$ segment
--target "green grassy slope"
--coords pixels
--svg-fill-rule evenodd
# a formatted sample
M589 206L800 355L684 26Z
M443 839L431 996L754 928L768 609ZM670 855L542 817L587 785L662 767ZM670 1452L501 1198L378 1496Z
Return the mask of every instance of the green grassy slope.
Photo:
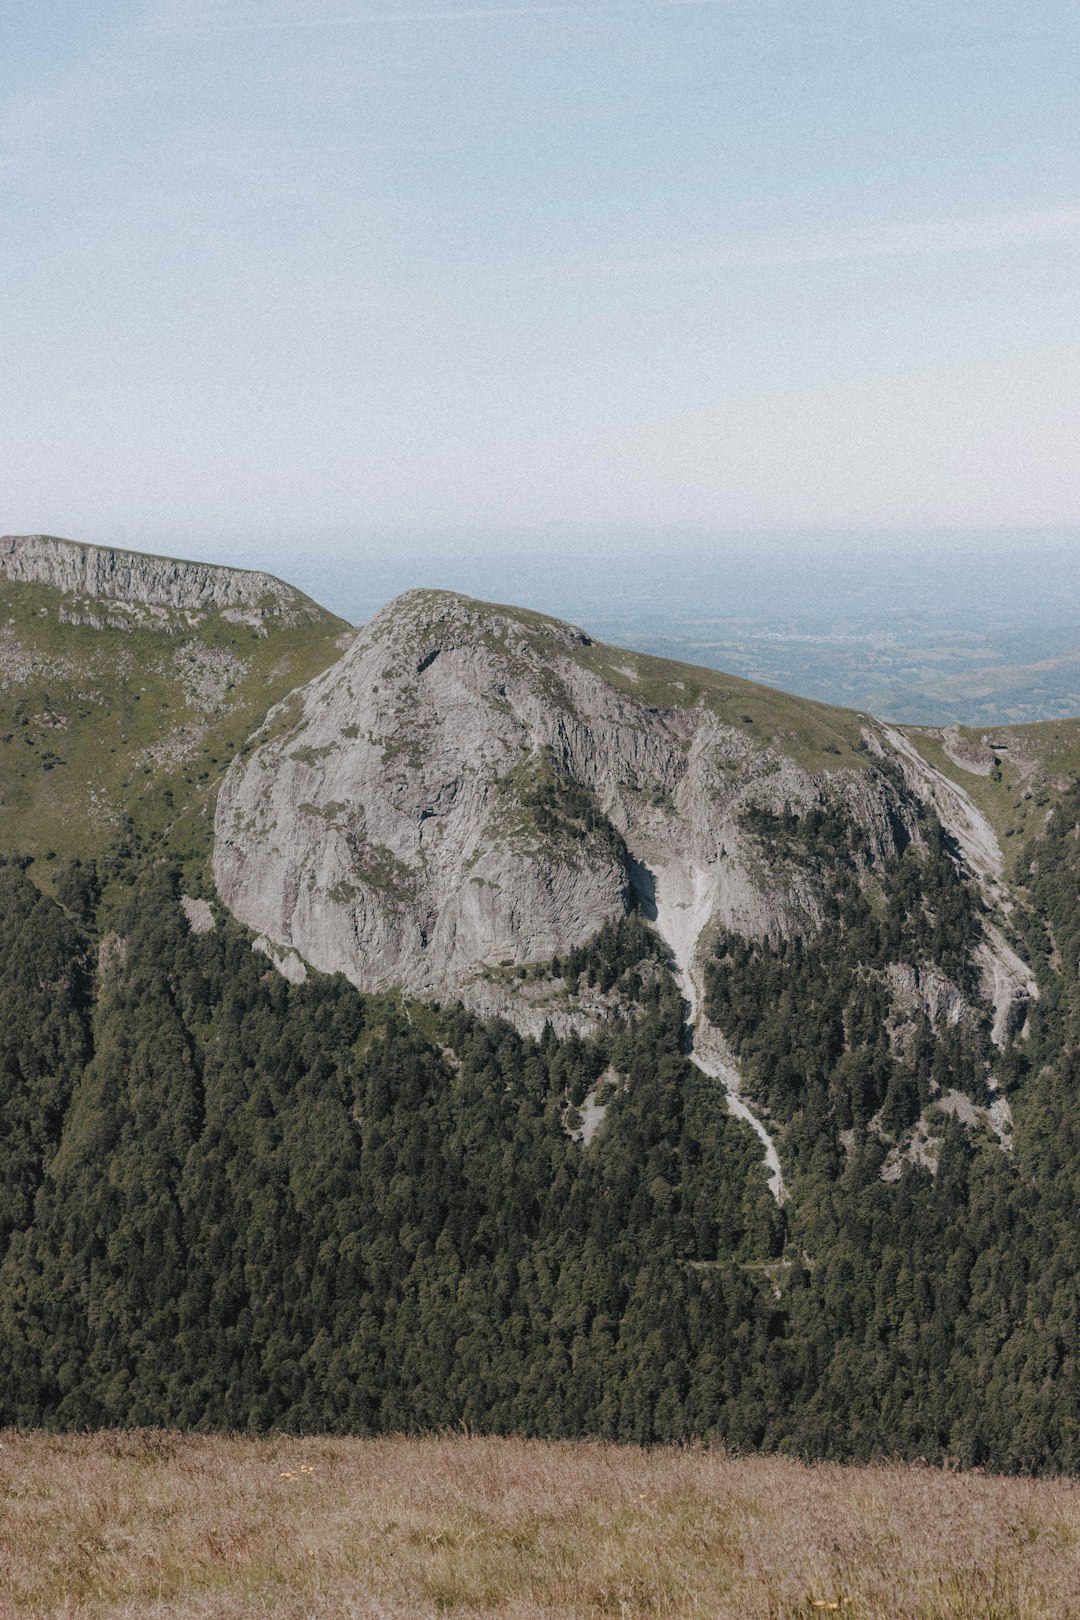
M283 625L269 618L262 629L216 612L196 616L135 608L127 613L132 629L63 621L86 615L85 607L50 586L12 582L0 575L0 850L25 852L38 857L94 854L113 841L128 816L142 835L164 835L171 846L196 848L206 843L217 781L226 764L276 701L317 674L339 655L345 622L314 607L307 622Z
M1003 746L997 749L997 764L988 776L963 767L947 750L945 734L940 729L908 727L901 728L926 761L960 786L993 827L1005 857L1006 877L1016 880L1017 863L1028 840L1044 831L1051 812L1070 782L1080 777L1080 718L990 728L956 727L952 735L974 750L985 749L984 739Z
M746 728L748 734L811 771L850 768L868 760L862 733L869 720L865 714L804 698L721 672L586 640L572 649L570 656L613 686L656 707L689 708L703 702L727 723ZM990 823L1004 852L1006 878L1015 883L1025 844L1045 829L1051 812L1070 783L1080 777L1080 717L1004 726L951 728L952 756L942 728L900 727L929 764L960 786ZM553 634L557 623L542 615L515 608L498 609L519 619L538 648ZM985 755L988 741L997 744L997 764L989 774L978 774L951 757L966 749Z
M867 718L851 710L833 707L717 671L594 643L581 649L576 660L615 687L655 707L692 708L702 701L726 723L742 727L756 740L772 746L808 770L817 771L858 763L852 756L866 753L860 732Z
M582 641L568 648L565 642L565 624L548 616L517 607L471 601L470 606L515 619L523 626L534 649L541 652L547 647L568 656L615 688L654 708L690 709L703 702L726 723L744 728L758 743L770 744L808 770L837 769L841 763L850 768L865 751L861 733L868 717L858 712L808 699L723 672L608 645L583 635Z
M870 718L864 713L809 699L722 672L586 640L571 650L571 657L615 688L658 708L691 708L703 702L727 723L745 727L749 735L811 771L853 767L866 753L862 733ZM899 726L929 764L960 786L989 821L1005 853L1007 874L1011 879L1025 842L1043 831L1052 810L1070 783L1080 777L1080 718L990 727L952 727L951 733L972 750L985 752L987 740L1003 745L996 750L998 764L991 774L979 774L958 763L946 749L945 734L941 728ZM551 636L558 622L527 610L500 607L497 611L519 619L538 648Z

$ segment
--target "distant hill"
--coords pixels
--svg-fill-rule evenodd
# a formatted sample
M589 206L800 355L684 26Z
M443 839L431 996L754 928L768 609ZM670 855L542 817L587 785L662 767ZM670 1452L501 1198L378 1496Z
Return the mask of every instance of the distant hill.
M223 768L272 704L338 657L347 625L271 575L183 562L41 536L0 538L0 846L40 856L98 854L129 820L141 830L206 844L202 826Z

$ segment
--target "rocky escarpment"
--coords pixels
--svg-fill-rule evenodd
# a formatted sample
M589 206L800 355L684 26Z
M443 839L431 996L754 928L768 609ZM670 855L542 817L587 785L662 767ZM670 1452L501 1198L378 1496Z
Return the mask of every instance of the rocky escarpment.
M853 717L823 720L815 707L765 694L711 674L597 646L578 629L516 610L497 609L447 593L414 592L389 605L360 633L342 659L276 712L226 775L217 806L214 866L219 893L231 910L282 953L292 949L320 970L344 972L365 991L399 986L417 995L461 997L480 1011L503 1011L528 1027L576 1021L555 988L542 1005L519 992L515 970L566 952L636 903L656 923L679 963L690 964L711 924L752 936L777 935L817 926L818 890L798 872L773 874L743 820L748 809L839 805L863 830L869 850L884 858L916 836L919 807L894 774L869 754Z
M62 614L64 621L111 628L129 628L141 623L165 623L171 614L186 614L188 621L211 612L221 612L227 618L257 625L268 619L285 624L317 622L323 612L300 592L266 572L240 570L79 543L48 536L0 536L0 576L17 583L51 586L77 601Z
M1013 901L1004 880L1002 851L990 823L964 790L926 762L908 737L896 726L883 725L866 734L869 746L880 754L891 751L912 791L936 813L953 838L970 875L976 881L991 912L1007 918ZM984 996L993 1010L993 1039L999 1047L1022 1029L1030 1004L1039 996L1032 970L1007 943L999 923L987 918L976 953Z

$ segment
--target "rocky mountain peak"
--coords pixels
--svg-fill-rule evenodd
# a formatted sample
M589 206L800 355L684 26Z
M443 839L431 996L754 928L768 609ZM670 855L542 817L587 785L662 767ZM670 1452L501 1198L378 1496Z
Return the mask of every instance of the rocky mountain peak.
M563 621L526 609L487 603L451 591L419 588L407 591L390 602L370 622L365 632L408 656L417 653L433 662L442 652L453 653L469 646L499 653L504 660L535 664L562 655L571 655L594 644L584 631Z
M549 984L540 1001L522 985L518 970L572 949L635 904L654 920L678 960L691 963L704 929L718 923L751 934L780 933L814 918L816 899L805 885L772 881L742 820L748 806L812 806L841 800L883 851L908 838L915 812L852 734L826 729L807 706L718 676L596 644L581 630L537 614L477 602L448 592L412 591L387 606L360 632L341 660L271 716L249 752L232 763L218 800L214 865L220 894L237 916L282 950L294 949L318 969L344 972L365 991L400 986L416 994L461 997L480 1010L505 1012L525 1026L578 1023L589 1014L563 1004Z

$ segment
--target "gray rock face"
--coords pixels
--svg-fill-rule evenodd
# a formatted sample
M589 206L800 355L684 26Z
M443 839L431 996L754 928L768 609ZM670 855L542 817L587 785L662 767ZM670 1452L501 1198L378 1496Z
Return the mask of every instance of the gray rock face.
M267 573L232 569L83 544L47 536L0 536L0 574L16 582L49 585L88 603L109 602L190 613L222 611L255 624L268 617L287 623L315 620L321 613L303 594ZM67 613L68 622L96 622L92 608L82 615ZM121 628L132 622L121 617L117 622Z
M412 592L383 610L356 638L342 660L279 708L226 775L217 806L214 867L219 893L234 914L282 951L292 948L318 969L343 972L364 991L396 987L434 998L460 997L485 1014L500 1010L528 1028L567 1020L514 994L513 969L580 945L637 898L682 961L689 961L710 923L756 935L784 933L816 923L817 897L797 873L771 873L739 819L748 804L801 808L840 800L883 855L913 834L915 810L868 755L848 768L811 772L724 718L702 695L682 706L655 704L629 690L637 675L614 685L598 649L572 626L438 592Z
M969 871L978 884L991 910L1007 918L1013 904L1003 880L1003 856L992 826L965 791L927 763L899 729L884 724L873 733L866 731L868 746L883 754L891 750L913 792L931 807L957 842ZM1038 987L1031 970L1009 946L997 924L986 922L975 954L980 970L983 994L993 1010L992 1037L999 1047L1023 1028L1029 1005L1038 998Z
M216 925L212 910L208 901L204 899L181 894L181 907L187 920L191 932L196 935L202 935L212 932Z

